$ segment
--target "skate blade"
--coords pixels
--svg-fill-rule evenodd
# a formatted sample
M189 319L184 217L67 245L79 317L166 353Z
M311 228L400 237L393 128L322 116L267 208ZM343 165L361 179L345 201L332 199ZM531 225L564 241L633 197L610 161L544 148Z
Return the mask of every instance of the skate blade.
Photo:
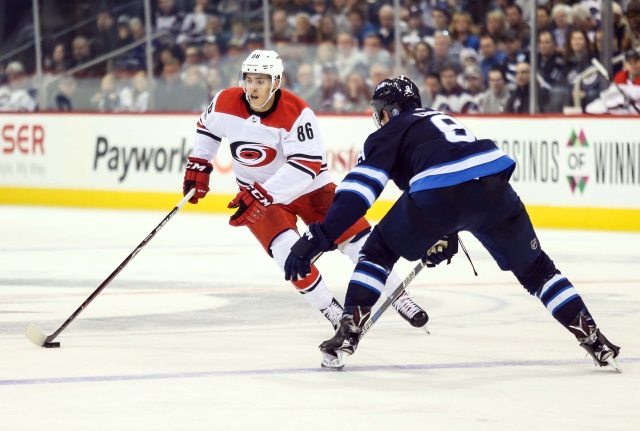
M321 364L321 367L324 368L335 371L339 371L343 369L346 363L346 358L350 355L346 353L341 351L337 351L335 355L324 352L323 353Z
M622 373L622 369L617 360L617 359L612 356L608 358L607 359L606 361L608 365L615 369L618 373Z

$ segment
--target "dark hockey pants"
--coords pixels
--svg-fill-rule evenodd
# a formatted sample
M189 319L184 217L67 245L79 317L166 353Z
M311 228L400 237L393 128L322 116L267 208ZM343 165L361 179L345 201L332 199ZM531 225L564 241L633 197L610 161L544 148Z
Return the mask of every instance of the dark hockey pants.
M391 269L400 257L413 261L422 258L431 246L443 236L454 232L467 231L473 234L483 245L496 261L501 269L512 271L522 285L532 294L552 275L557 273L554 263L543 251L525 208L520 199L506 179L498 174L449 187L420 191L410 194L404 193L375 228L362 250L365 258Z

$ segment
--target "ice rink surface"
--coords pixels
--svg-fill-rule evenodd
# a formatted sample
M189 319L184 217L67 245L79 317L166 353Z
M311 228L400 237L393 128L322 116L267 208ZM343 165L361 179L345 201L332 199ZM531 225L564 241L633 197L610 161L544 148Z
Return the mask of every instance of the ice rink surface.
M511 274L502 272L470 234L461 234L479 274L476 278L462 252L448 265L424 270L409 287L415 298L429 313L431 336L409 326L390 308L371 329L341 373L320 369L319 343L333 335L329 323L286 283L273 261L264 254L247 229L228 227L226 217L192 212L187 204L58 338L60 349L43 349L32 344L23 336L28 323L35 323L47 334L53 333L161 221L178 199L163 212L0 206L0 430L35 430L299 430L489 430L493 431L640 430L640 234L584 231L538 230L542 246L581 293L605 336L622 348L620 358L623 374L595 366L571 335L554 321L538 300L527 295ZM353 266L346 257L337 251L323 256L317 264L332 291L342 301ZM414 265L403 261L397 266L403 278Z

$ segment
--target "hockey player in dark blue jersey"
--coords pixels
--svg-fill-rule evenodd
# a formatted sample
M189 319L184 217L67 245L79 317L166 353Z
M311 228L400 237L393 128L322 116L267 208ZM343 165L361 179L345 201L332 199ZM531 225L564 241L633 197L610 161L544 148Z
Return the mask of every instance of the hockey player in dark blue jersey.
M456 119L437 111L422 108L418 88L407 77L383 80L376 88L372 100L374 119L379 128L366 139L360 160L337 188L334 201L323 223L310 225L307 232L293 246L285 264L285 278L295 280L310 273L310 261L321 253L335 248L334 240L367 211L379 196L390 179L404 192L376 227L361 250L361 257L351 277L345 299L345 314L334 337L321 344L321 350L340 359L323 362L324 367L340 369L344 364L344 357L355 352L363 327L371 316L371 309L378 299L391 269L401 257L412 261L421 259L432 267L457 251L457 231L469 231L481 242L502 269L511 271L526 290L537 297L557 321L571 332L599 366L611 366L620 371L616 358L620 349L607 340L600 331L578 292L542 249L524 205L508 182L516 163L489 139L478 139Z

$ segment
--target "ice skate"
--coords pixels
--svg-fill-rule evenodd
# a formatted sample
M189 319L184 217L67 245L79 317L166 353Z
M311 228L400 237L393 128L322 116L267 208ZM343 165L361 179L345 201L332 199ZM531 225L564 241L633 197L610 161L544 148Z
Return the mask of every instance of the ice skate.
M369 319L371 315L371 309L368 307L355 307L353 314L344 314L340 322L340 326L333 338L324 342L319 346L323 354L321 365L324 368L339 370L343 368L346 362L346 358L354 353L357 347L363 327Z
M429 332L427 325L429 318L426 312L419 306L415 303L407 291L405 290L398 296L392 304L393 308L407 321L414 327L423 329L427 334Z
M579 316L569 328L576 336L581 345L593 359L595 364L601 367L610 366L619 372L623 372L616 358L619 355L620 347L613 344L604 336L589 317Z
M581 345L593 359L596 365L603 367L609 365L617 371L622 373L622 370L616 358L619 355L620 347L616 346L607 340L607 338L601 333L599 329L595 328L595 330L589 337L579 340Z
M332 349L327 349L326 351L322 351L321 367L337 371L341 370L344 366L346 362L346 359L349 355L341 351L336 351Z
M337 301L334 297L331 303L328 307L320 310L321 312L327 319L332 324L334 331L337 331L340 325L340 321L343 315L344 310L342 306Z

